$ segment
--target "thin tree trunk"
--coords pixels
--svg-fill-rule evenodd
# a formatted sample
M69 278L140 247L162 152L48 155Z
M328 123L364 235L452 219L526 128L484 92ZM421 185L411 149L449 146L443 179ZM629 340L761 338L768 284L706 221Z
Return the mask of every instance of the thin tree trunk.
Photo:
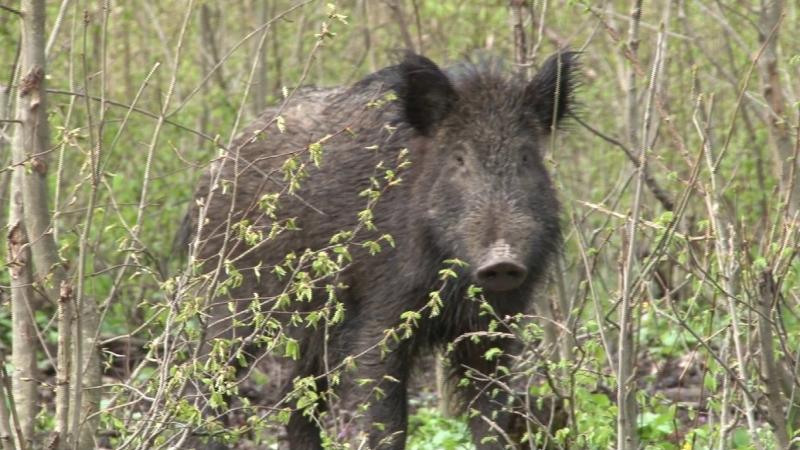
M0 401L2 401L2 405L0 405L0 419L2 419L2 424L0 429L4 435L2 443L4 450L14 450L16 447L14 437L22 434L20 428L19 418L16 412L12 389L5 367L6 357L5 347L0 346ZM28 447L23 445L19 447L23 450Z
M619 309L619 330L617 372L617 402L618 406L617 431L617 450L635 450L639 447L636 423L637 413L634 361L635 357L634 327L632 317L638 293L632 291L633 270L635 265L636 229L641 207L641 189L647 168L647 157L646 138L640 142L636 82L636 71L633 63L636 59L639 42L639 24L641 17L642 0L634 0L631 8L627 50L631 59L629 66L627 93L626 123L632 148L641 147L640 162L637 168L638 174L633 209L633 217L629 228L626 233L627 243L625 247L627 251L621 272L622 289L622 300ZM649 124L645 124L645 130Z
M375 72L377 69L377 64L375 58L375 53L372 49L372 41L370 23L374 23L370 19L369 0L361 0L361 8L363 24L363 36L364 44L367 54L367 59L369 72Z
M758 306L761 313L757 315L762 365L761 369L764 380L768 380L765 384L767 399L767 413L780 449L790 449L789 437L786 420L784 414L784 400L778 380L782 377L778 369L773 348L772 319L774 310L776 306L778 294L775 279L770 271L763 271L759 285L759 291Z
M27 311L28 301L33 294L31 287L30 248L24 231L20 172L25 168L20 168L11 172L14 182L8 183L9 178L5 172L2 178L2 192L0 196L5 201L6 186L10 187L11 197L15 201L9 201L9 232L7 236L7 261L10 274L12 326L12 362L14 366L13 381L13 396L20 399L18 412L22 422L23 435L17 437L30 443L33 431L37 390L34 380L36 377L35 352L32 352L35 333ZM0 440L4 449L15 448L14 436L10 429L10 416L4 394L0 410ZM4 87L0 87L0 118L6 118L6 97L8 90ZM0 154L5 154L7 144L4 135L0 135ZM5 364L4 358L0 364Z
M21 122L18 131L18 138L12 152L15 162L25 162L29 170L25 171L22 180L22 192L24 208L24 224L30 240L36 280L40 282L50 276L56 277L44 285L49 297L54 300L58 297L58 288L65 275L58 256L56 244L52 237L51 222L48 206L49 202L47 180L50 136L46 110L45 79L45 0L23 0L21 7L23 13L22 26L21 79L18 90L17 120Z
M8 401L2 386L0 384L0 444L3 450L10 450L15 449L14 440L14 436L11 430L10 415L8 408ZM10 172L3 172L0 176L0 205L4 205L8 201L10 206L9 210L13 210L13 206L7 198L8 190L10 186ZM6 139L5 128L0 128L0 155L3 155L0 161L0 167L6 167L8 162L7 151L8 143ZM7 119L7 102L10 88L0 85L0 119ZM0 206L0 227L6 230L5 213L6 209ZM4 365L6 361L5 362L4 351L0 360L0 365ZM12 303L14 294L12 290Z
M414 43L406 21L404 9L401 0L388 0L386 3L388 7L392 10L392 14L399 28L404 46L409 50L416 51Z
M99 408L100 404L101 390L97 388L101 383L101 373L96 344L99 327L99 316L96 300L91 296L86 295L85 286L87 281L86 262L90 249L91 233L100 184L101 157L105 124L106 98L108 83L108 65L107 54L110 1L105 0L102 7L103 16L102 21L93 37L96 56L94 60L99 66L100 80L100 96L99 113L96 123L92 111L92 105L88 97L84 97L88 125L90 150L89 155L89 166L91 171L89 199L78 244L77 278L75 291L76 315L74 322L75 336L73 342L73 402L70 406L72 445L73 450L95 448L94 435L99 419L90 419ZM88 53L87 38L89 23L84 22L83 46L83 55L84 91L90 92L89 75L93 69L85 58Z
M253 89L252 108L254 117L260 114L266 107L266 101L268 94L268 84L267 45L256 42L256 56L258 63L256 70L256 77ZM269 21L270 15L269 0L257 0L255 13L258 18L257 27ZM267 26L262 33L275 32L273 28Z
M417 0L413 0L411 1L414 13L415 24L417 35L417 51L422 54L424 54L425 50L423 39L422 25L420 15L419 6Z
M66 282L62 282L59 299L57 316L58 326L57 369L56 382L56 419L55 429L58 441L58 450L66 450L70 447L69 424L70 402L70 365L72 334L72 310L73 298L71 285Z
M47 121L45 94L45 0L22 0L20 7L22 13L20 67L21 79L19 83L16 119L19 123L12 148L12 161L15 165L12 186L10 220L12 221L8 237L12 292L12 306L14 337L12 356L15 368L13 375L14 391L21 432L20 447L30 447L37 403L35 329L32 320L35 303L32 287L34 280L32 273L35 269L36 280L42 283L50 297L63 278L63 270L60 264L55 243L51 235L46 173L48 169L49 129Z
M636 84L636 70L632 63L628 63L628 67L626 91L626 109L625 113L626 123L628 130L629 144L629 148L637 148L640 142L638 135L639 128L638 111L638 98ZM631 8L628 35L628 39L625 51L629 52L632 60L636 60L638 53L639 41L639 27L642 9L643 0L633 0L633 4Z
M23 0L21 5L22 17L22 34L20 72L22 76L19 86L16 118L20 122L12 152L13 162L25 164L16 168L15 172L19 178L19 194L14 196L14 201L21 199L22 213L19 231L32 243L29 247L36 279L22 284L30 285L31 281L42 283L42 289L53 302L59 297L59 290L66 277L65 271L58 256L56 243L52 233L47 181L50 140L46 103L45 78L46 69L45 58L45 26L46 6L44 0ZM35 342L28 342L28 352L35 353ZM34 401L35 397L25 398L21 396L17 402ZM32 309L34 304L27 295L26 307ZM25 414L20 414L20 428L24 428ZM65 442L69 436L59 435L59 442Z
M8 166L9 160L7 149L9 143L7 139L7 133L14 125L10 123L4 123L0 128L0 167L4 168ZM0 175L0 205L6 205L10 201L8 197L10 182L10 171L3 171ZM8 119L8 100L10 88L0 85L0 119ZM7 211L4 207L0 207L0 228L6 229L6 215Z
M218 27L217 25L220 21L219 12L216 8L213 12L208 4L203 4L200 9L201 31L201 35L203 42L203 50L206 55L211 61L211 67L215 67L220 61L220 56L219 45L217 41L217 34L213 31ZM227 98L229 95L229 91L224 70L226 66L222 65L215 70L214 77L219 87Z
M780 76L778 52L779 29L785 8L784 0L762 0L762 8L759 24L759 39L762 45L766 42L759 66L762 83L762 89L769 108L766 114L765 120L768 125L769 138L774 155L774 175L779 179L781 191L784 197L789 199L788 210L790 218L800 209L800 183L795 182L792 178L793 173L797 173L798 162L794 160L794 148L791 131L792 120L788 116L786 105L786 97Z
M12 342L12 363L14 367L12 376L13 386L13 395L16 401L16 411L19 417L21 436L17 436L21 447L31 447L33 440L33 432L38 401L36 355L36 332L32 317L33 298L30 248L23 221L22 181L24 166L20 166L13 172L11 186L11 199L9 220L11 225L7 237L7 253L11 284Z
M512 32L514 45L514 57L518 72L527 76L528 72L527 47L526 37L523 19L523 7L526 0L510 0L509 7L510 7Z
M14 443L14 436L12 432L10 412L8 408L8 399L6 398L5 391L1 383L0 385L0 447L4 450L14 450L16 447ZM5 364L5 358L0 359L0 364Z

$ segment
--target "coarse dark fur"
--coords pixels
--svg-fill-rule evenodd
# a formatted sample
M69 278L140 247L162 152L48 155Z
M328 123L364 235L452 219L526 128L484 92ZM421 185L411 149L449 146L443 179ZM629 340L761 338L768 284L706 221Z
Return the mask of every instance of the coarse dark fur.
M343 285L336 293L345 306L344 320L331 329L324 344L324 327L294 326L283 320L285 332L300 342L300 359L283 361L290 370L288 379L323 374L325 353L332 368L346 357L359 354L355 368L343 372L335 392L342 405L370 404L352 428L369 434L370 448L403 449L407 424L407 384L412 363L426 349L447 344L466 333L487 330L488 316L479 314L479 303L466 298L466 287L479 283L474 271L498 254L523 270L524 281L512 288L484 289L483 295L499 317L525 312L560 244L559 206L542 157L552 130L570 110L576 62L575 53L563 52L549 58L530 83L505 74L494 64L460 65L447 75L427 58L409 53L401 63L374 73L348 89L308 90L298 93L284 109L272 108L246 129L200 183L195 197L205 208L194 208L188 223L196 235L199 215L205 217L195 254L209 272L218 267L221 255L243 274L242 285L234 288L213 308L208 336L240 337L252 344L261 332L246 326L231 326L228 301L244 314L255 297L262 299L264 311L287 284L271 270L289 253L326 248L333 234L354 228L367 200L358 194L368 187L379 163L391 168L404 148L412 165L401 172L402 183L385 190L374 209L376 231L361 231L359 242L389 233L397 245L373 256L353 245L353 261L334 281ZM375 344L383 340L385 331L398 326L402 312L423 310L431 293L442 288L439 272L452 257L469 264L442 292L443 310L435 317L424 311L411 338L390 341L390 351L384 355ZM267 233L274 222L259 209L258 200L268 192L281 192L278 220L295 217L299 231L288 231L255 247L245 244L230 224L246 220L252 230ZM510 348L506 341L461 339L451 355L454 379L462 377L466 366L490 374L497 361L487 362L483 355L489 347ZM281 169L288 153L301 152L324 136L322 166L309 165L309 177L296 194L289 193ZM322 448L317 427L298 412L291 416L287 431L291 450ZM506 430L511 420L509 413L494 414L503 398L491 399L478 381L463 391L471 406ZM473 417L469 423L478 449L500 448L502 441L481 443L481 438L495 434L481 417ZM289 310L306 312L322 308L328 295L320 288L311 301L293 303ZM356 379L374 379L384 393L380 399L371 398L376 384L358 386ZM286 122L282 133L273 119L279 113ZM384 101L389 90L397 93L396 101ZM292 387L288 381L283 385L283 395Z

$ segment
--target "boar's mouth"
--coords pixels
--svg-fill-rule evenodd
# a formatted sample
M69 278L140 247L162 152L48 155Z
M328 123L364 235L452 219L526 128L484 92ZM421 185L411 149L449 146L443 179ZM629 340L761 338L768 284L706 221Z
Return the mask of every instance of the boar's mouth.
M510 246L505 241L501 240L491 246L486 255L478 265L473 274L474 278L481 287L490 291L500 292L509 291L517 288L522 285L526 278L528 273L527 269L518 256L515 255Z

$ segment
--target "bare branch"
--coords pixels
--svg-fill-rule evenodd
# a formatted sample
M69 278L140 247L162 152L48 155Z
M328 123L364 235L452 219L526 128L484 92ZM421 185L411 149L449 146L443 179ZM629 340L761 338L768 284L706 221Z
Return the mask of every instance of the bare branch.
M23 15L22 11L14 9L10 7L2 5L0 5L0 10L2 10L18 16L23 16Z

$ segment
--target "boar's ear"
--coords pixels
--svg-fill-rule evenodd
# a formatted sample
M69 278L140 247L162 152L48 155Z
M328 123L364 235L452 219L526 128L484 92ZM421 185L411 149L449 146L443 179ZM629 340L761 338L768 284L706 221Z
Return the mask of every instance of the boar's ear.
M537 74L525 89L525 100L533 109L534 118L548 133L552 127L557 126L565 115L571 111L573 91L575 86L575 74L578 63L576 52L568 51L562 51L551 56L547 59Z
M457 98L457 94L449 79L436 64L426 57L410 52L408 52L399 67L401 78L398 94L403 108L404 120L422 135L429 135L432 131L451 110Z

